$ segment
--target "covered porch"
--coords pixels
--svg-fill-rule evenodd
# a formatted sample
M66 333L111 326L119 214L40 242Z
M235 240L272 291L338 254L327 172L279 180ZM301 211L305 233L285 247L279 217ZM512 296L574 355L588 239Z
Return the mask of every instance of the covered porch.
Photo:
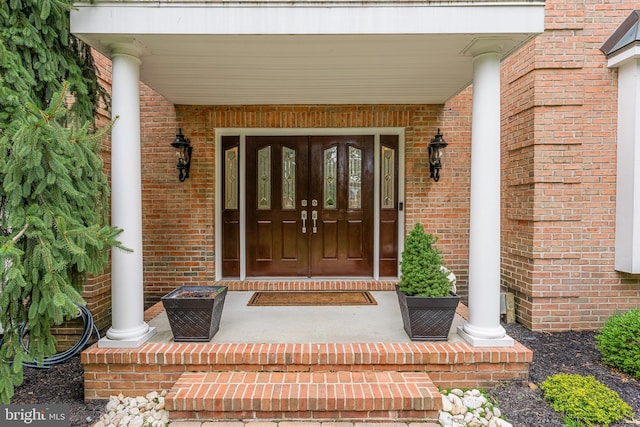
M473 83L469 219L468 246L468 318L457 332L475 347L514 345L499 323L500 258L500 61L543 31L544 2L518 1L473 2L389 1L354 2L347 0L335 2L194 2L170 1L78 2L71 14L71 31L112 60L112 115L120 117L112 130L112 223L124 230L121 242L133 252L113 252L112 283L112 326L100 344L104 348L134 348L142 345L157 332L144 321L145 273L143 267L143 237L141 127L139 82L143 81L175 105L202 106L387 104L441 105ZM412 221L419 220L424 206L403 209L428 178L411 175L413 188L400 188L396 204L399 218L395 227L400 241L405 234L405 218L410 215ZM203 224L201 230L215 229L216 245L220 239L220 193L215 191L208 202L215 200L215 224ZM380 249L378 224L372 230L374 239L373 258ZM280 127L320 127L312 117L307 124L288 124ZM209 275L220 279L219 257ZM245 279L242 261L247 253L241 251L239 279ZM336 123L332 127L360 127L349 123ZM211 165L216 172L222 167L218 159ZM376 127L375 120L362 120L370 127ZM240 211L240 230L247 218ZM413 143L416 147L424 143L419 135ZM372 279L379 280L375 267L371 272ZM432 118L428 121L436 128L441 125ZM176 129L165 129L170 136ZM258 126L251 122L243 128Z

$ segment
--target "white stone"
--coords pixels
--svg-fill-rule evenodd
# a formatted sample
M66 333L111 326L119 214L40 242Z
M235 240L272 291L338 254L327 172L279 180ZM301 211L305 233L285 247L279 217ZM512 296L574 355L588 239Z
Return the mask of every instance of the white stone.
M450 393L458 396L461 397L465 394L464 393L461 389L452 389Z
M513 427L513 425L505 420L499 418L495 418L499 427Z
M452 407L451 413L454 415L463 415L467 413L468 411L467 407L466 407L463 405L453 404L453 409Z
M442 403L443 407L442 410L446 412L450 412L452 410L453 406L451 402L446 396L442 395Z
M501 410L497 407L493 407L493 414L496 418L500 418L502 415Z
M155 391L152 391L145 396L148 401L152 401L157 398L159 397L159 393Z
M453 422L453 420L452 415L446 412L440 412L439 417L439 423L443 426L452 426Z
M455 394L452 393L448 395L448 398L453 405L454 406L463 406L462 399L458 396Z
M482 399L478 396L473 395L469 395L462 398L464 406L470 409L474 409L479 408L483 405L483 403Z
M116 399L112 398L107 402L106 407L106 411L110 411L115 409L119 405L119 401Z

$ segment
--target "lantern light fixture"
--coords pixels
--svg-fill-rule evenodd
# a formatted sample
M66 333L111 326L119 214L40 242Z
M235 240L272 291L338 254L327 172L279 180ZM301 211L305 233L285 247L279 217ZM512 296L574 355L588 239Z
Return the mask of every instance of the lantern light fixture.
M443 135L440 133L440 129L438 127L437 133L434 138L432 138L428 147L429 160L430 172L430 176L434 181L438 182L440 178L440 170L442 167L442 158L444 154L444 148L449 144L443 139Z
M184 137L182 133L182 129L180 128L177 134L175 140L170 144L177 149L177 153L178 159L177 168L179 171L179 178L180 182L184 182L189 176L193 147L192 147L189 139Z

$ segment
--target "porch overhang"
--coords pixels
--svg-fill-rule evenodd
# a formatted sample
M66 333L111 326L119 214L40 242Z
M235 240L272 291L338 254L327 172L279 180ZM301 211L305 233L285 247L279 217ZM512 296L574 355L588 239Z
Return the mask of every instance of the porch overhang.
M71 13L71 32L108 57L120 45L134 46L141 60L140 77L142 81L176 104L207 105L290 104L441 104L471 83L473 76L472 62L476 49L488 40L499 46L503 59L544 29L544 1L532 0L454 1L265 1L149 1L151 0L77 2Z

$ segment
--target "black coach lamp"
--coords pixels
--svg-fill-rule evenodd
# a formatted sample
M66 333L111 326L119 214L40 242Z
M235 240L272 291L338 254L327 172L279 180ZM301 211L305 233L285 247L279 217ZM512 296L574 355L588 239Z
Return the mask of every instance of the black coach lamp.
M189 176L191 157L193 149L189 139L184 137L181 128L177 134L175 140L170 144L177 149L177 153L178 159L177 168L179 171L179 178L180 182L184 182Z
M434 138L432 138L428 147L429 158L430 172L430 177L434 179L434 181L438 182L440 178L440 170L442 166L441 160L444 153L444 149L448 144L443 138L438 127L437 133Z

